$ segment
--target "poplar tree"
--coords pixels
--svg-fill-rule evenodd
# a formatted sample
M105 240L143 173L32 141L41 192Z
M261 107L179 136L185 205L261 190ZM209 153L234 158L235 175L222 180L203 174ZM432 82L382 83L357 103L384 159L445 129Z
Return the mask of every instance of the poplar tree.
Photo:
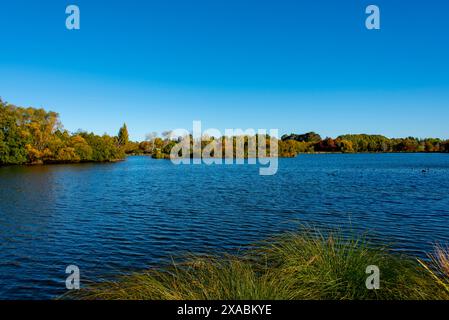
M120 129L118 135L118 139L119 145L124 146L129 143L129 136L126 124L124 124Z

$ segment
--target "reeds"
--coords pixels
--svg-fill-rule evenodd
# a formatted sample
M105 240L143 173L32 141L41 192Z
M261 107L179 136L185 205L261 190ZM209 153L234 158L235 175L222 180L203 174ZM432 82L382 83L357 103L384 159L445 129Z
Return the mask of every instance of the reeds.
M304 230L299 233L291 233L263 242L239 255L213 256L204 257L192 256L180 263L174 263L159 270L151 270L121 277L114 281L100 282L89 287L68 298L91 299L150 300L257 300L327 299L338 300L371 299L393 300L449 299L448 283L449 259L448 251L438 250L433 260L441 272L435 273L432 268L421 262L392 252L388 248L371 245L363 236L352 239L344 238L338 233L324 235L314 230ZM366 267L374 264L380 268L380 290L371 290L366 287Z
M435 248L435 252L429 255L430 262L426 263L420 260L418 260L421 265L425 268L436 282L449 294L449 247L444 248L438 244Z

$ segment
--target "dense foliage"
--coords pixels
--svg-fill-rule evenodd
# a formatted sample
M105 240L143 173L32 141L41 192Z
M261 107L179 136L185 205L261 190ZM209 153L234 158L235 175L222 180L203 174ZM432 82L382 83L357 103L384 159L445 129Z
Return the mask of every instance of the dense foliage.
M297 134L285 135L278 141L278 153L279 157L294 157L301 153L327 152L346 153L377 152L449 152L449 140L444 141L436 138L421 139L411 137L390 139L381 135L353 134L340 136L334 139L329 137L322 139L317 133L311 132L304 134ZM156 158L168 158L172 147L176 144L173 140L157 138L135 146L139 151L134 150L134 153L145 152L142 148L143 147ZM201 144L203 150L208 145L212 143L218 144L218 150L221 150L219 157L224 157L226 146L224 137L218 138L212 138L204 139ZM248 157L249 141L250 137L242 137L244 140L244 157ZM266 137L267 147L266 145L267 156L270 148L270 138ZM232 139L234 148L236 144L235 141L240 137L228 137L228 139ZM259 140L256 135L256 144ZM235 150L233 156L236 157Z
M357 134L351 134L339 136L335 139L328 137L322 140L318 140L319 135L312 133L302 135L284 135L280 144L280 150L284 150L287 153L316 152L341 152L345 153L366 152L449 152L449 140L444 141L437 138L433 138L421 139L412 137L402 138L389 138L379 135ZM315 137L312 139L308 139L304 137Z
M42 109L16 107L0 100L0 164L27 164L62 163L101 161L114 161L124 158L124 151L121 147L116 137L111 137L107 135L99 136L92 133L80 132L72 134L62 128L57 112L48 112Z
M125 158L125 154L132 155L147 154L159 159L169 158L172 149L176 144L178 140L171 137L170 132L166 132L160 137L154 133L150 134L145 141L139 142L130 141L126 123L120 129L116 138L106 135L101 136L80 131L72 134L63 129L57 113L33 108L24 108L5 103L0 98L0 164L28 164L114 161ZM278 144L278 156L283 157L294 157L300 153L329 152L355 153L360 152L449 152L449 140L444 141L437 138L420 139L411 137L391 139L380 135L354 134L343 135L334 139L329 137L322 139L320 135L314 132L285 135L279 140L275 139ZM216 152L211 152L210 157L223 157L231 155L235 158L242 156L246 158L255 156L250 147L252 140L258 146L261 136L243 137L203 137L201 144L201 149L209 148L213 144L217 145ZM264 154L256 155L264 157L269 155L271 139L267 135L265 139ZM243 141L244 149L243 155L236 153L236 141ZM228 141L232 141L232 153L226 150L230 145ZM191 158L193 153L191 148Z
M302 134L294 134L286 135L282 136L281 140L283 141L294 140L299 142L316 143L320 142L322 139L320 135L314 132L308 132L310 133Z

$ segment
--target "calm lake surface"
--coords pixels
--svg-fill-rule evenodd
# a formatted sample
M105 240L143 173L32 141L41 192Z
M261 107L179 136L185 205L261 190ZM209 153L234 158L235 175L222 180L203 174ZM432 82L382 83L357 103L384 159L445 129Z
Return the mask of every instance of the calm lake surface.
M299 224L310 224L320 227L340 227L349 232L368 231L372 237L397 249L421 256L430 251L434 242L449 243L449 154L361 154L349 155L327 154L323 155L302 155L294 159L280 159L278 175L272 176L259 176L257 166L244 165L222 166L175 166L170 161L154 160L148 157L130 157L127 161L113 164L60 165L36 167L0 167L0 299L33 299L54 298L65 292L65 268L72 263L80 267L81 280L107 278L122 272L145 269L187 252L210 253L233 250L283 231L297 229Z

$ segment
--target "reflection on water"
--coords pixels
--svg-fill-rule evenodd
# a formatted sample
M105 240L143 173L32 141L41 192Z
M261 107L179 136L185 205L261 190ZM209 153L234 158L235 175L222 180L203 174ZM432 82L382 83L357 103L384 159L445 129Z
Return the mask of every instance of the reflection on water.
M0 299L23 298L37 299L54 297L65 292L65 267L72 264L80 266L83 279L95 279L130 270L142 269L188 251L201 252L216 252L222 250L232 250L279 232L296 228L298 223L307 223L322 227L339 227L345 230L367 231L379 241L391 243L394 248L421 255L430 250L433 242L449 242L449 154L360 154L356 155L303 155L295 159L280 159L279 172L274 176L259 176L257 166L175 166L168 161L154 160L147 157L133 157L122 163L0 168Z

